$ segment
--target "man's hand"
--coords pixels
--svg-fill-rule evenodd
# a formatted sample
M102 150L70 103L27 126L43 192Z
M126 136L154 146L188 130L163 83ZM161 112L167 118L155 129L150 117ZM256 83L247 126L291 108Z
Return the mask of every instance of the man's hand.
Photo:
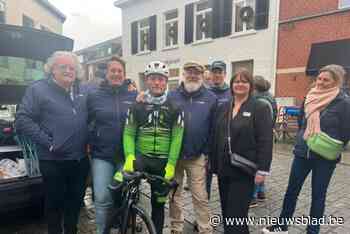
M126 159L125 163L123 167L123 171L128 172L133 172L134 170L134 166L135 156L133 155L128 155L126 158Z
M168 163L165 168L165 173L164 178L168 181L169 181L173 179L175 175L175 167L173 165Z
M140 91L137 96L136 98L136 102L140 103L144 103L145 101L145 92L144 91Z

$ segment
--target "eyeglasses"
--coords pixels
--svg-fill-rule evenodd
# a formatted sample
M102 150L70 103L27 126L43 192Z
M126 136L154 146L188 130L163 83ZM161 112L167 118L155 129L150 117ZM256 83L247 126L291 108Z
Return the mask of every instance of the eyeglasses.
M194 69L188 69L190 70L185 70L185 73L189 75L196 75L197 76L202 74L203 73L199 71Z
M64 64L57 64L56 66L59 71L64 72L68 70L69 72L73 72L77 69L75 67L70 65Z
M233 83L236 84L240 83L244 84L248 84L249 82L246 80L234 80Z

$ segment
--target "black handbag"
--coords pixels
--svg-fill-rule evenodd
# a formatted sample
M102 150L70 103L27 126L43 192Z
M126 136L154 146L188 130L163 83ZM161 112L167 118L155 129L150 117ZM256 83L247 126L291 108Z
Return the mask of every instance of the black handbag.
M257 164L236 153L233 153L232 151L231 140L231 115L232 111L230 111L229 114L228 118L227 131L227 136L229 155L229 161L231 165L232 166L240 169L246 173L252 176L255 176L256 173L258 168Z

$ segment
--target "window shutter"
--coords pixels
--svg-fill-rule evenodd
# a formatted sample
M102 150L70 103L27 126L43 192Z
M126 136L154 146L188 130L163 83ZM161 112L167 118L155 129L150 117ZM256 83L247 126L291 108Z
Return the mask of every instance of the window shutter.
M255 19L255 29L259 30L268 28L269 14L269 0L256 0Z
M193 42L194 23L194 5L193 3L185 6L185 44L189 44Z
M223 0L223 34L221 35L226 36L227 36L231 34L232 32L232 15L233 1L231 0Z
M212 38L217 38L221 37L223 30L223 23L222 19L223 13L223 3L222 5L223 0L211 0L212 14Z
M131 23L131 53L133 54L137 54L138 52L138 22L136 21Z
M152 15L154 16L149 17L150 28L149 43L149 49L152 51L156 50L157 38L157 19L156 15Z

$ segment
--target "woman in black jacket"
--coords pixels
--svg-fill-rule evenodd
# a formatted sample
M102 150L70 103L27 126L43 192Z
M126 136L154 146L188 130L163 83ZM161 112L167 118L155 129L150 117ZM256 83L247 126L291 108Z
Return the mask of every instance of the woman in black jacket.
M249 205L254 189L254 185L263 183L269 172L272 158L272 147L273 143L272 132L272 119L269 107L266 103L260 101L252 96L253 86L253 79L251 74L246 71L241 71L234 75L230 83L231 92L233 97L232 101L221 105L216 112L213 131L211 155L210 159L212 171L218 175L220 198L223 216L225 234L250 233L247 224L240 224L230 225L225 222L225 218L244 218L248 216ZM230 147L231 152L250 162L253 166L251 172L246 171L242 166L235 166L231 164L230 155Z
M313 221L307 228L307 234L318 234L320 230L320 225L313 220L323 221L322 220L324 214L326 195L328 187L337 164L340 160L340 154L336 160L327 160L309 148L306 142L308 138L321 132L325 133L332 138L343 142L345 146L350 138L350 101L346 94L343 93L341 89L345 73L344 69L338 65L329 65L322 68L316 80L315 85L307 94L304 104L304 115L301 122L301 127L298 132L293 152L295 156L293 161L288 184L278 225L270 226L263 229L263 234L276 233L288 233L288 228L287 223L293 216L296 206L298 196L309 173L312 172L312 189L310 215Z

